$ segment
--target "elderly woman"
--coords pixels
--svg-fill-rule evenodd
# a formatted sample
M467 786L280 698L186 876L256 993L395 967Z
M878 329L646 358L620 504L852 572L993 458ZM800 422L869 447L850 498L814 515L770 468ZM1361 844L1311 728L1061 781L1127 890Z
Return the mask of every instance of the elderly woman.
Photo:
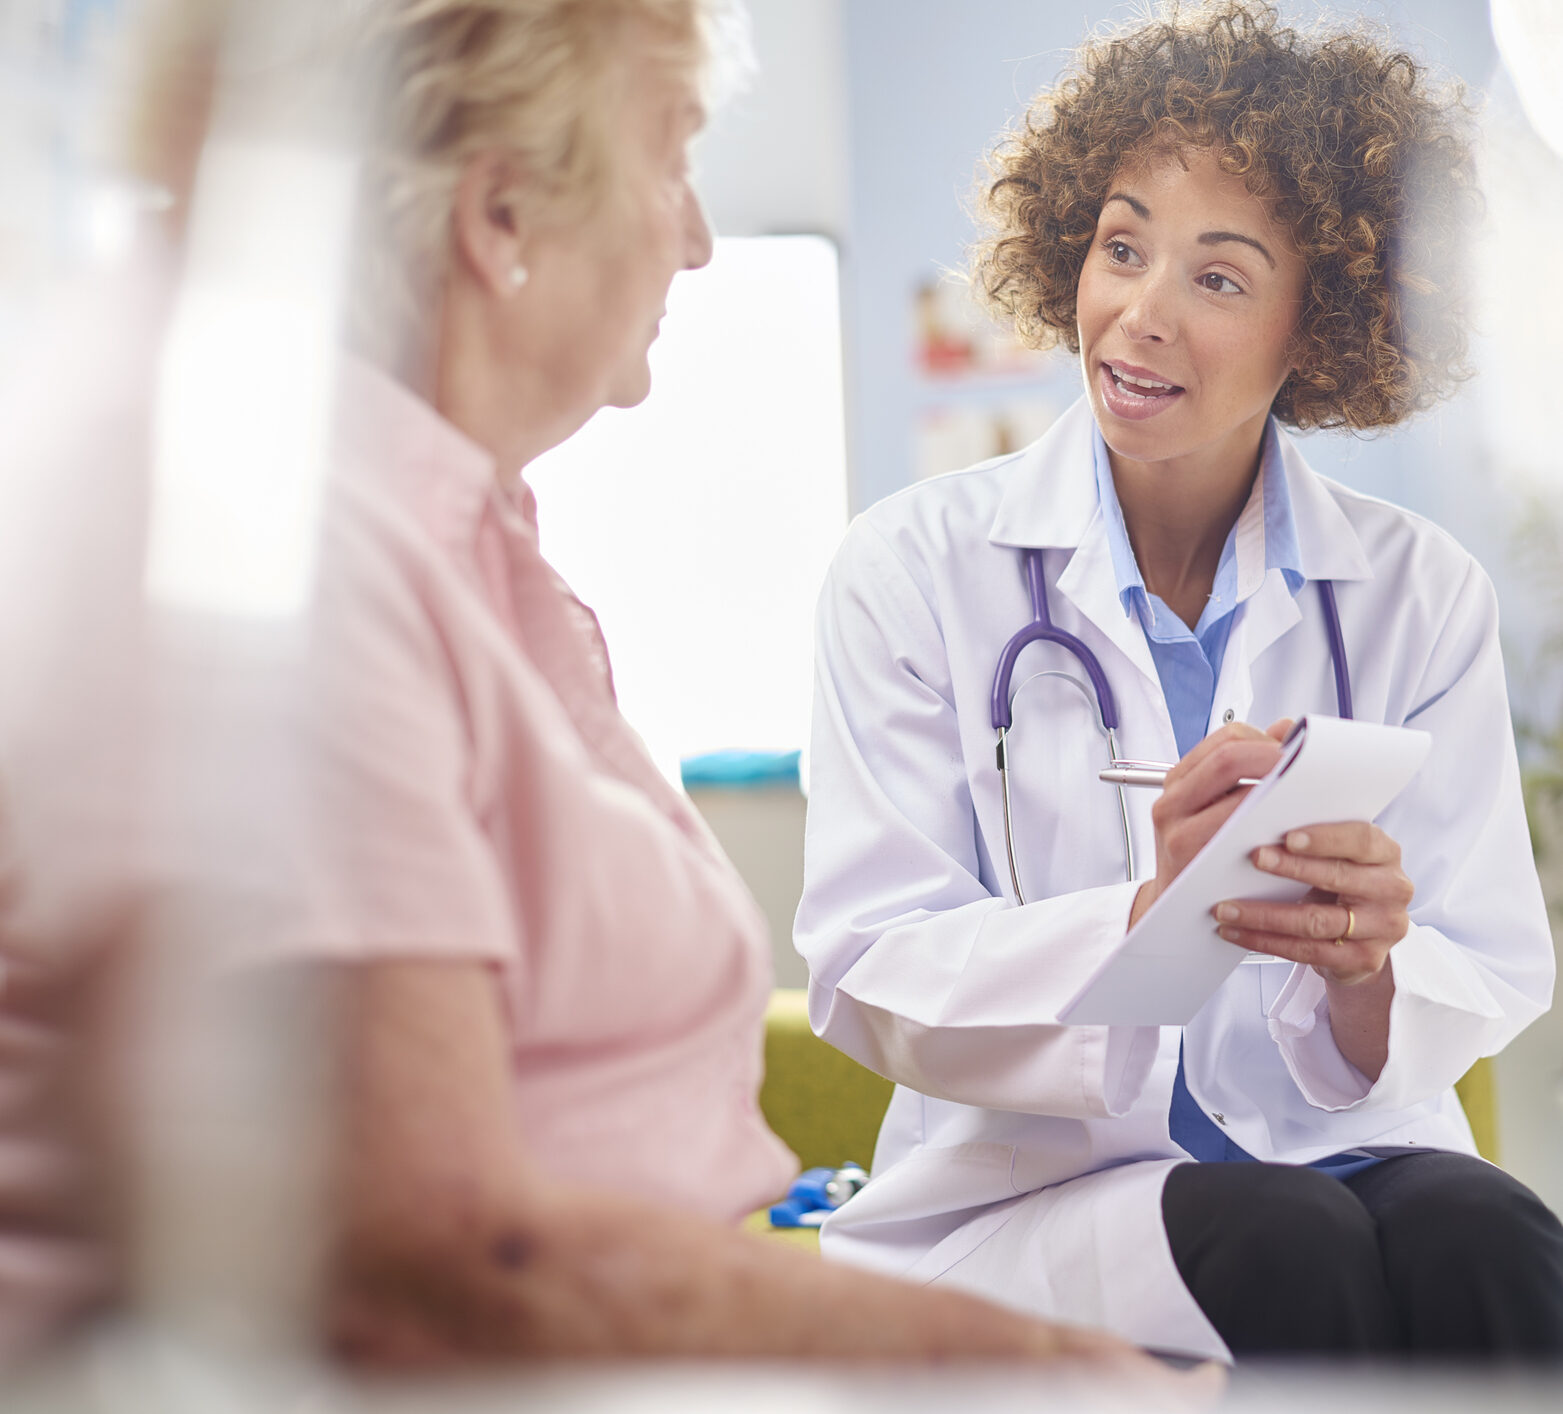
M1459 109L1413 60L1354 32L1305 35L1283 26L1271 5L1220 0L1089 43L997 151L975 280L1026 340L1079 354L1085 395L1033 448L918 486L871 509L850 530L821 599L812 785L798 945L812 966L811 1015L820 1034L898 1082L867 1188L825 1224L825 1251L869 1268L982 1293L1030 1311L1086 1318L1143 1343L1210 1354L1349 1351L1563 1356L1563 1228L1526 1188L1478 1157L1451 1084L1547 1008L1554 972L1551 938L1526 835L1491 585L1442 529L1316 476L1282 427L1392 427L1449 391L1465 349L1452 237L1473 192ZM1414 782L1377 821L1323 821L1254 851L1254 868L1310 887L1301 903L1213 898L1210 930L1262 959L1236 968L1186 1027L1061 1025L1070 999L1280 757L1279 740L1303 714L1355 717L1429 732L1432 752ZM1097 780L1115 696L1119 756L1175 763L1162 790L1117 803ZM1048 641L1025 648L1003 700L994 672L1011 634L1052 614ZM1013 713L1008 770L995 772L993 729Z
M200 821L265 844L302 843L302 863L269 879L263 917L234 906L205 916L309 976L329 975L340 1010L333 1217L323 1304L333 1346L360 1359L422 1362L511 1356L696 1353L902 1357L1070 1357L1154 1368L1117 1341L1037 1320L955 1292L932 1292L816 1261L733 1230L732 1222L785 1189L794 1161L758 1115L762 1017L771 980L760 914L686 798L665 783L619 711L597 622L544 561L523 468L606 405L635 405L648 393L647 357L673 276L707 263L712 238L690 183L687 147L705 117L701 83L720 6L707 0L370 0L357 53L370 61L379 99L363 161L349 356L339 365L304 691L291 757L298 794L205 800ZM0 1173L10 1216L46 1175L37 1164ZM253 737L223 720L231 756L254 750ZM208 909L223 879L194 881Z
M618 710L598 624L540 555L536 509L522 469L605 406L631 407L648 393L648 357L674 276L708 262L712 238L690 182L688 146L705 119L702 81L722 7L707 0L373 0L365 43L380 95L364 159L352 333L359 354L341 367L318 596L308 771L308 876L275 951L330 963L342 997L342 1197L328 1291L332 1339L365 1358L700 1352L906 1356L1087 1354L1127 1359L1115 1342L1047 1325L953 1293L932 1293L799 1258L728 1226L787 1186L794 1162L757 1113L761 1029L771 978L758 910L687 799L667 784Z

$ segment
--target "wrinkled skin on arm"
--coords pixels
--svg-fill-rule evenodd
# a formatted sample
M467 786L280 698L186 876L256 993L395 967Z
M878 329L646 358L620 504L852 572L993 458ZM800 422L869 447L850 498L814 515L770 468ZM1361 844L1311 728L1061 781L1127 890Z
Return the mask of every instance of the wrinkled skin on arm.
M921 1362L976 1357L1081 1362L1126 1378L1150 1380L1168 1396L1201 1398L1215 1376L1174 1377L1110 1336L1028 1319L959 1293L912 1286L830 1263L735 1230L604 1194L567 1191L542 1179L528 1164L509 1106L506 1030L492 977L482 965L407 962L352 967L340 975L343 1052L339 1234L328 1292L330 1338L336 1350L353 1361L400 1366L522 1358L684 1355L894 1358Z

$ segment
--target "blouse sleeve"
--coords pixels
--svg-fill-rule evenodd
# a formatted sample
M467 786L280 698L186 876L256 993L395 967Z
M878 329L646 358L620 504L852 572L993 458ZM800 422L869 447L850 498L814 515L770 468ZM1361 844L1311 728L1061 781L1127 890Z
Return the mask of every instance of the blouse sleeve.
M379 955L497 959L515 955L515 923L502 869L475 805L473 733L457 659L440 633L440 617L412 553L368 515L334 515L327 540L309 659L307 700L301 703L306 770L300 784L303 906L282 934L283 949L351 958Z

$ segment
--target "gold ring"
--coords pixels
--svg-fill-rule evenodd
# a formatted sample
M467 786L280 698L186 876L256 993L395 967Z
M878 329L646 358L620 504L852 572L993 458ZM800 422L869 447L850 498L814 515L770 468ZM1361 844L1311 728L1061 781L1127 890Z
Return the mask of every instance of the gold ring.
M1344 931L1335 941L1336 946L1342 945L1352 937L1355 921L1354 912L1350 906L1341 905L1347 910L1347 925Z

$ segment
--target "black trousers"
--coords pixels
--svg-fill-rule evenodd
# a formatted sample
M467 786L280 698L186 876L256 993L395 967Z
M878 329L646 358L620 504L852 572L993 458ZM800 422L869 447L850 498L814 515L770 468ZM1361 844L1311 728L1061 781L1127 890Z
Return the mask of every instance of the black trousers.
M1497 1168L1465 1155L1432 1152L1395 1156L1342 1181L1305 1167L1242 1162L1185 1164L1170 1172L1161 1203L1175 1265L1192 1295L1236 1356L1334 1354L1443 1356L1456 1359L1563 1360L1563 1226L1530 1190Z

